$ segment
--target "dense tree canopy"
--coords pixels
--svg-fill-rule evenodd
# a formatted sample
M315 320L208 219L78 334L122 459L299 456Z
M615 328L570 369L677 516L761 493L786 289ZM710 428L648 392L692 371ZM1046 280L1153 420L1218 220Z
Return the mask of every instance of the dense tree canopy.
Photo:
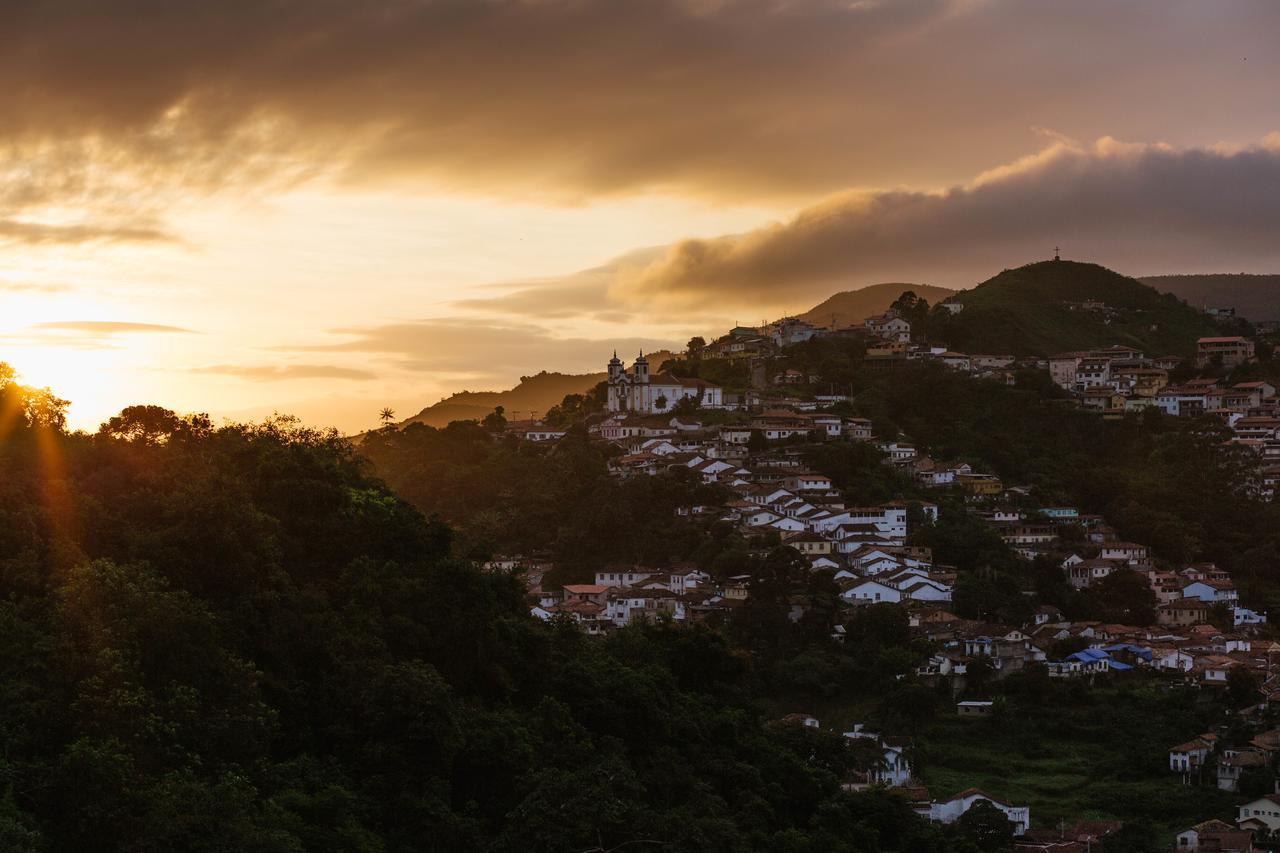
M19 413L0 440L0 773L0 846L14 850L404 851L421 849L584 850L655 840L669 850L939 850L950 843L893 796L841 794L839 782L858 757L843 737L770 724L750 699L752 665L716 630L644 625L595 642L571 626L531 619L517 580L453 557L452 533L374 481L346 440L284 420L221 427L151 407L128 408L95 435L64 433L47 397L9 383L0 388L5 411ZM533 458L461 426L408 438L448 443L450 455L494 465L489 473L565 467L547 486L566 482L582 459L572 453ZM584 492L550 496L588 503L603 488L625 505L591 523L622 529L649 502L678 504L697 497L698 485L655 479L622 494L593 468L581 473ZM421 470L421 495L440 495L442 508L465 513L474 497L451 490L465 471ZM511 495L533 506L549 497ZM491 485L512 490L526 478Z

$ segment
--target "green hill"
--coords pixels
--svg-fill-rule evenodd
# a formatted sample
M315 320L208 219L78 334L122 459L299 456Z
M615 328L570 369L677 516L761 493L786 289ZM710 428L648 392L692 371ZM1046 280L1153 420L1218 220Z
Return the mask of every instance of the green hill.
M1280 320L1280 275L1226 274L1206 274L1202 275L1170 275L1146 277L1139 280L1161 291L1172 293L1194 307L1234 307L1239 316L1251 321Z
M419 422L432 426L441 427L458 420L478 420L493 411L496 406L503 406L509 418L528 417L531 412L538 417L569 394L585 392L606 378L606 373L570 374L541 372L533 376L522 377L518 385L505 391L458 392L406 419L403 424Z
M965 307L955 316L933 315L928 328L930 337L960 351L1022 355L1047 355L1057 352L1088 349L1117 344L1134 346L1151 355L1190 355L1199 336L1226 333L1226 328L1170 294L1162 294L1148 285L1095 264L1066 261L1047 261L1007 270L969 290L959 292L954 299Z
M953 295L956 291L925 284L895 283L882 283L854 290L836 293L818 305L798 317L804 321L819 326L847 326L860 324L868 317L884 312L904 292L910 290L933 305Z
M503 407L509 419L540 417L551 407L560 403L566 395L584 393L606 379L607 373L569 374L542 371L536 375L522 377L518 385L505 391L458 392L406 419L401 425L418 422L442 428L452 421L481 419L499 406ZM666 350L648 354L651 364L658 365L675 356Z

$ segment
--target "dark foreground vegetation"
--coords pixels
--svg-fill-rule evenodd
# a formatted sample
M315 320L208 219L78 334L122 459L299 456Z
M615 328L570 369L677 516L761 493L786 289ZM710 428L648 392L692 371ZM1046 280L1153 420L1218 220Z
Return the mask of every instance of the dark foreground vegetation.
M668 850L921 851L981 849L960 829L941 834L891 794L842 794L838 783L857 755L839 737L769 724L753 702L753 663L720 632L650 625L594 643L568 627L530 620L517 582L451 556L451 534L368 477L346 441L284 421L222 428L153 408L129 409L93 436L63 431L60 401L17 385L9 375L0 385L0 729L0 849L16 851L208 851L609 850L633 842Z

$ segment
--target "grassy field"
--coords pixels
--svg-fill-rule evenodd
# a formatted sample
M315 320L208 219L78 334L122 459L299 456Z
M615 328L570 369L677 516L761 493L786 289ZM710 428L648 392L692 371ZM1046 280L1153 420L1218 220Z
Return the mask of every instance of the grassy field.
M1074 702L1011 703L1003 719L971 720L950 716L940 719L920 735L917 745L919 773L935 798L942 798L973 786L1031 809L1033 826L1044 827L1092 819L1147 820L1164 841L1171 841L1175 831L1203 819L1233 817L1238 796L1219 791L1212 785L1186 786L1167 767L1167 747L1192 738L1216 709L1194 696L1174 696L1149 686L1096 690Z

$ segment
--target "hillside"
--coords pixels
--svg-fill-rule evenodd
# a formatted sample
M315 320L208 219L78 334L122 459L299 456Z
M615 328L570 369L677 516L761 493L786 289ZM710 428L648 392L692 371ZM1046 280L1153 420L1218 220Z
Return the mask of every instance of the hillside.
M558 404L568 394L585 392L607 377L604 372L589 374L567 374L542 372L532 376L522 377L520 383L513 388L502 391L458 392L405 420L403 424L419 422L432 426L441 427L458 420L478 420L500 406L504 407L509 417L525 417L530 412L543 413L552 406Z
M953 295L954 291L944 288L922 284L896 283L882 283L855 290L838 292L800 316L802 320L820 326L834 325L845 326L861 324L867 317L883 312L904 292L909 290L928 301L932 305Z
M1229 330L1173 296L1098 265L1066 261L1044 261L1003 272L956 297L965 307L957 316L931 316L929 336L961 351L1038 355L1118 344L1135 346L1152 355L1190 355L1198 336L1220 334Z
M1235 307L1237 315L1251 321L1280 320L1280 275L1222 274L1172 275L1144 277L1139 280L1163 292L1172 293L1196 308L1211 307Z
M560 403L566 395L585 393L607 377L604 371L586 374L568 374L543 371L535 375L522 377L514 388L502 391L458 392L404 420L401 425L418 422L442 428L452 421L481 419L500 405L510 418L539 417L550 408ZM659 365L674 355L667 350L649 354L651 364Z

